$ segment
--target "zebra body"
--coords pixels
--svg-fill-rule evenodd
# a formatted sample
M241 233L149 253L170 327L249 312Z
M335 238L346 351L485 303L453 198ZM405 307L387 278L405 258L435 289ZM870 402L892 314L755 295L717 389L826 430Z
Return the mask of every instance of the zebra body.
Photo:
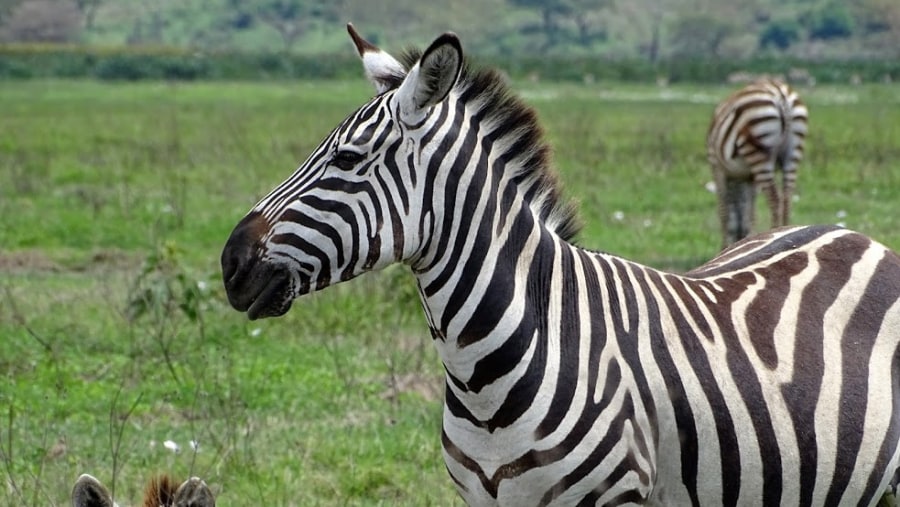
M397 262L406 263L415 277L431 332L446 372L442 441L445 464L460 494L469 505L872 505L894 482L900 434L894 401L900 394L900 257L863 235L834 227L781 228L736 244L705 265L684 275L671 274L571 244L577 228L572 208L560 196L533 111L512 96L496 73L465 68L458 39L450 33L437 38L424 53L407 55L405 66L351 31L377 95L337 127L292 175L261 200L234 229L222 253L223 276L230 303L251 318L282 315L298 296Z
M780 80L764 79L753 83L734 93L719 104L714 112L707 137L707 153L716 185L724 247L748 235L753 225L755 213L755 195L758 190L765 195L771 214L771 227L777 227L789 224L791 201L796 182L796 169L803 156L804 141L807 134L808 111L796 92ZM776 170L782 170L782 183L780 192L775 177Z

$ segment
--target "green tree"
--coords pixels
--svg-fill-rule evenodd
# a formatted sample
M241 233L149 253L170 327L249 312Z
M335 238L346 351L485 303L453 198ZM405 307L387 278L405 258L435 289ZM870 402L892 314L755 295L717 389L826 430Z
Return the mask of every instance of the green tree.
M723 42L733 29L730 23L710 14L702 13L681 16L673 24L671 39L671 44L673 55L678 56L719 56L719 50Z
M572 11L571 5L565 0L510 0L511 4L518 7L532 9L538 11L540 17L540 21L538 31L543 34L545 39L541 49L545 51L550 48L560 43L562 39L563 31L561 25L561 21L571 15ZM526 34L531 27L524 27Z
M283 42L285 51L289 51L297 40L320 21L336 21L335 13L329 2L320 2L313 0L262 0L256 4L256 16L263 23L277 31Z
M760 34L759 43L760 47L764 49L773 46L780 50L784 50L800 39L801 26L796 21L790 20L778 20L769 22Z
M804 17L805 23L809 31L809 35L811 39L829 40L839 38L845 38L851 36L853 32L853 19L848 8L845 4L836 2L827 4L819 9L814 10Z
M603 21L603 15L612 5L612 0L567 0L570 7L569 16L577 30L577 40L580 45L584 47L589 47L595 40L606 40L606 32Z
M20 3L22 3L22 0L0 0L0 25L2 25L7 17L11 14Z
M68 0L26 0L15 6L3 22L2 32L3 38L16 42L67 42L75 40L78 36L81 28L81 14L76 4Z

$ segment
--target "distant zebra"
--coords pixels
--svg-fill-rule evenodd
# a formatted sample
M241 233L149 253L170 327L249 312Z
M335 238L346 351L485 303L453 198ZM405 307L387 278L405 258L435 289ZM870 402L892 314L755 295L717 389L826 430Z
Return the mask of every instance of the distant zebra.
M396 262L406 263L415 277L433 339L447 373L442 438L444 461L460 495L471 505L871 505L893 486L900 445L900 257L860 234L832 226L779 229L737 244L706 265L684 275L661 272L611 255L586 250L570 243L578 228L572 206L561 198L535 113L513 95L496 71L469 69L455 34L442 34L424 51L396 60L349 29L377 95L337 126L290 177L265 196L236 226L221 253L223 276L229 302L252 319L285 314L294 298Z
M773 79L761 79L734 93L718 105L713 115L707 138L707 153L716 186L724 247L747 236L753 226L756 190L761 191L766 197L771 213L771 227L777 227L789 224L791 200L795 186L797 167L803 156L804 140L807 134L808 111L796 92L783 82ZM780 192L775 179L776 168L782 170L782 187Z
M204 481L195 477L189 479L179 484L166 475L161 475L151 479L145 489L144 498L141 503L141 507L215 507L215 500L213 494ZM73 507L113 507L117 506L108 490L95 478L88 474L82 474L76 482L72 492L72 499Z

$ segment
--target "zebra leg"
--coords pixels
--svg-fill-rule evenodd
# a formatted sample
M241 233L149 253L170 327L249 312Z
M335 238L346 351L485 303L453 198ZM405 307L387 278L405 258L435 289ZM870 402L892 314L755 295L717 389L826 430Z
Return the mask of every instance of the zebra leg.
M723 189L720 193L720 215L722 220L723 234L723 248L749 235L753 225L755 205L755 187L750 181L737 179L725 179Z
M771 169L760 174L766 175L761 178L757 174L756 186L765 196L771 212L771 228L779 227L785 224L783 210L784 202L775 181L773 171Z
M781 214L781 225L788 225L790 222L790 217L793 194L795 189L796 175L796 170L797 162L790 159L784 167L782 178L782 184L781 201L782 205Z
M721 171L718 172L714 171L716 189L718 205L717 208L720 222L722 242L722 249L726 248L734 241L729 232L729 225L730 209L728 197L728 193L726 190L727 182Z

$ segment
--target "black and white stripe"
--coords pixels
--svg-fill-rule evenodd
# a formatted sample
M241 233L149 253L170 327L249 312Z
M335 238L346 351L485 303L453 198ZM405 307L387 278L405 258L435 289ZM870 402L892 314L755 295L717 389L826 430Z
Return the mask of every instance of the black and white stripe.
M407 264L416 280L432 335L447 374L442 439L446 466L461 496L471 505L873 505L893 484L900 454L900 420L895 402L900 396L900 258L885 247L857 233L831 226L777 229L736 244L706 265L683 275L662 272L607 254L587 251L570 242L577 228L571 206L561 198L534 112L512 96L496 72L465 69L458 40L451 33L438 38L423 54L407 55L405 66L351 32L378 95L340 125L296 172L256 206L234 230L221 256L229 301L252 318L283 314L295 297L396 261Z
M808 111L796 92L783 82L775 79L762 79L739 90L720 103L714 111L707 138L707 155L712 168L717 191L724 246L746 237L753 226L756 191L761 191L766 197L770 209L772 228L789 224L791 201L796 182L797 167L803 156L804 141L807 133ZM775 180L775 170L782 170L782 182L780 191Z

